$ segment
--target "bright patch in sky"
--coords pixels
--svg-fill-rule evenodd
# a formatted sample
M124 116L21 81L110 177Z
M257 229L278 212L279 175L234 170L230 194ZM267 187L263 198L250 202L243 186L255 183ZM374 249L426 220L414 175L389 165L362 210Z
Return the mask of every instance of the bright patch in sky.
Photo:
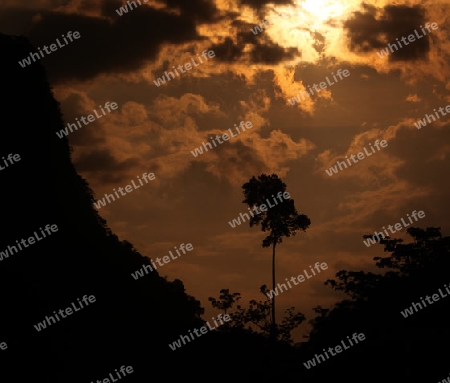
M328 0L304 0L299 6L312 15L312 16L321 21L325 21L333 18L337 18L341 16L346 11L345 7L342 3L342 1Z

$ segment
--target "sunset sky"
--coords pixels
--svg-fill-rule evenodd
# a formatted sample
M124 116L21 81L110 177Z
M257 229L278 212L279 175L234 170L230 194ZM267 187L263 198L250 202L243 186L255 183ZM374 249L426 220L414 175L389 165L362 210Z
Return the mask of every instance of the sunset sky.
M316 262L327 262L329 269L280 295L277 301L277 316L292 305L305 314L308 320L313 318L313 306L329 306L341 297L322 283L340 270L374 270L373 256L383 256L382 246L365 247L362 236L399 222L414 210L427 214L415 225L441 227L444 235L449 235L449 191L450 115L417 130L415 123L438 108L450 105L450 2L397 1L319 0L151 0L120 16L115 11L124 4L119 0L30 0L21 5L15 0L3 0L0 5L1 33L27 36L35 47L47 46L69 31L78 31L82 37L41 59L67 124L110 102L116 102L119 108L68 136L75 166L99 199L117 187L124 187L144 173L155 173L155 180L98 210L116 235L131 242L142 255L161 258L181 243L192 243L194 250L158 269L160 275L183 280L187 292L202 301L206 321L216 314L206 298L218 297L220 288L242 293L244 306L250 299L263 299L258 288L263 284L271 285L271 250L260 245L267 234L247 223L231 228L228 222L247 210L241 186L253 176L275 173L284 181L299 213L306 214L312 221L309 229L283 241L277 248L277 282L300 274ZM241 121L250 121L254 127L196 158L190 153L211 137L231 129ZM369 148L377 140L387 140L388 146L330 177L325 171L346 157ZM158 87L153 82L166 71L195 59L205 50L213 50L216 56ZM377 53L398 38L419 32L426 22L437 24L439 28L382 59ZM350 75L293 106L288 100L329 77L339 69L350 71ZM250 31L266 19L272 24L256 35ZM405 229L392 237L405 238ZM295 339L301 340L305 325Z

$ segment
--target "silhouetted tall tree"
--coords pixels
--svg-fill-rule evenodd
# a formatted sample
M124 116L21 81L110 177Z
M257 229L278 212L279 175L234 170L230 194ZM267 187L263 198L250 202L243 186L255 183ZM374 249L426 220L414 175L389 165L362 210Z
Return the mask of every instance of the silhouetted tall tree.
M294 205L294 199L284 199L283 195L286 191L286 185L280 180L276 174L269 175L263 174L257 178L253 177L246 183L242 186L245 198L243 202L247 204L250 208L258 207L257 214L251 214L250 223L250 227L260 224L263 232L269 231L271 233L263 240L262 247L268 247L272 246L272 288L275 289L275 253L276 245L282 242L282 237L289 237L296 234L296 231L301 230L305 231L310 225L310 220L306 215L298 213ZM272 339L276 339L275 300L275 296L272 297Z

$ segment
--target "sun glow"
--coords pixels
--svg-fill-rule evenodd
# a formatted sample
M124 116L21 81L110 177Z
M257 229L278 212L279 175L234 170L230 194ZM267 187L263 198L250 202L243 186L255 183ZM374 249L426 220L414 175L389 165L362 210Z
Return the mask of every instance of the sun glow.
M321 21L325 21L334 18L338 18L343 15L345 11L345 7L340 0L304 0L300 5L301 9L302 8L313 16Z
M292 0L292 3L288 5L275 5L267 15L267 18L274 23L265 33L269 34L272 40L282 47L296 47L301 54L300 62L316 62L323 55L339 57L344 54L343 44L345 44L345 31L343 27L345 20L349 18L354 11L360 8L360 4L362 0ZM291 65L295 65L299 62L298 57L287 64Z

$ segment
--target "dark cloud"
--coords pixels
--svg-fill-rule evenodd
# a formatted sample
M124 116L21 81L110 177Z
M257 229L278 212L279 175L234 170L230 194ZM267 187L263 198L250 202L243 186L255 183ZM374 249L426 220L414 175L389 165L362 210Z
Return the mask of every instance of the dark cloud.
M449 190L450 186L450 181L448 177L450 166L449 156L447 147L450 137L450 125L448 124L437 130L433 124L429 124L421 129L402 129L397 132L396 139L389 142L389 147L392 153L398 158L403 160L402 166L398 167L396 172L399 177L406 180L416 187L430 187L434 190ZM434 116L434 112L431 110L428 114ZM438 105L445 108L446 104ZM425 116L421 116L421 120Z
M379 50L386 47L388 43L392 44L397 42L396 38L406 38L416 30L420 35L424 35L421 30L420 26L426 24L424 9L419 6L415 6L411 7L390 5L386 6L381 10L369 5L364 5L365 12L355 12L354 17L346 22L344 26L348 29L350 40L350 46L353 51L360 52L370 52L375 49ZM394 53L389 52L389 61L408 61L426 58L429 50L429 34L405 46L402 42L402 47L397 52L393 47ZM383 40L384 35L387 41Z
M230 37L226 37L223 43L213 44L210 49L212 49L215 53L215 57L219 60L227 62L237 61L243 54L242 49L243 51L243 46L234 43Z
M241 0L241 4L244 5L248 5L254 8L259 8L264 6L267 4L275 4L279 5L286 4L292 4L292 0Z
M204 22L211 22L217 20L217 8L216 8L213 0L188 0L190 1L182 0L165 0L166 4L168 8L172 8L179 9L181 13L190 17L196 20Z
M68 5L73 0L50 0L51 7L53 8L57 7L64 6ZM82 3L91 2L96 1L94 0L83 0Z
M215 53L217 58L222 61L229 62L236 61L248 53L243 52L247 45L253 46L249 52L249 56L247 58L250 63L254 63L271 65L276 64L284 60L290 60L299 55L297 48L284 48L273 42L262 32L256 35L251 32L252 25L240 22L236 24L242 31L237 34L237 44L229 36L221 43L212 45L211 48Z
M117 183L128 179L129 170L139 165L140 161L136 158L132 158L120 161L115 158L108 149L92 150L90 153L84 154L74 164L78 172L85 172L89 174L89 177L98 178L98 182L107 184L110 183Z
M19 11L9 10L1 18L8 19L8 14L13 11L15 20L21 20L23 32L37 49L56 43L57 38L64 43L61 37L69 31L78 31L82 37L51 53L45 55L42 60L52 84L73 80L90 80L101 74L125 73L140 69L149 61L155 60L163 44L180 44L205 38L197 34L196 26L200 23L217 22L221 17L212 0L194 0L187 2L180 0L166 0L167 9L154 9L141 1L142 5L120 16L115 11L123 5L121 0L104 0L100 6L102 17L95 17L79 14L70 14L49 10L34 10L16 14ZM236 44L230 37L211 47L220 61L231 62L239 60L243 55L246 44L254 45L252 49L244 57L254 63L275 64L285 59L292 59L296 53L295 49L285 49L269 40L266 36L255 36L249 31L254 25L244 24L241 28ZM97 4L92 0L81 3L83 11L93 11ZM255 5L261 2L249 2ZM169 10L179 11L174 13ZM33 16L35 21L31 22Z
M82 35L79 39L61 48L44 58L47 71L52 82L58 82L67 79L87 80L101 73L124 72L135 70L143 66L146 61L155 59L162 43L181 43L199 38L196 32L194 20L142 6L116 19L112 24L110 20L71 14L64 14L52 12L43 15L40 21L33 27L28 36L36 47L41 47L55 42L57 38L69 31L77 31Z
M79 11L84 12L94 12L97 10L98 6L98 1L94 0L83 0L80 4L78 8Z
M31 18L39 12L37 9L25 10L18 8L14 8L0 11L0 32L6 34L14 35L18 35L25 34L29 30L31 23Z
M320 53L324 52L325 48L325 36L318 32L311 32L312 35L315 41L313 46L315 50L319 53Z
M103 1L101 7L101 11L103 16L115 18L118 17L118 13L117 15L116 10L122 6L122 0L105 0L107 1Z
M264 161L255 149L247 146L241 142L237 141L238 142L230 142L230 145L223 145L216 148L219 160L214 163L215 171L221 175L225 174L232 175L235 177L244 179L249 178L254 174L264 173L268 171L267 167Z
M22 31L31 41L35 47L42 47L56 42L56 38L60 37L70 31L79 31L82 37L49 55L45 56L43 60L52 83L68 80L88 80L102 73L120 73L139 69L148 61L156 58L163 44L177 44L201 39L196 30L196 25L200 22L213 22L218 20L218 10L211 0L196 0L185 2L178 0L167 0L167 9L178 10L179 14L165 10L151 8L141 1L142 5L120 16L115 11L123 5L121 0L104 0L101 5L102 17L91 17L78 14L67 14L50 10L40 10L38 20L33 25L29 22L38 12L8 10L1 19L8 20L7 14L12 11L15 20L22 20ZM93 11L96 7L96 3L90 0L82 3L82 11Z
M258 44L251 52L251 61L255 63L261 63L270 65L272 64L276 64L284 60L291 60L298 55L298 50L295 48L283 48L276 44L272 44L268 45L266 44L262 45Z

